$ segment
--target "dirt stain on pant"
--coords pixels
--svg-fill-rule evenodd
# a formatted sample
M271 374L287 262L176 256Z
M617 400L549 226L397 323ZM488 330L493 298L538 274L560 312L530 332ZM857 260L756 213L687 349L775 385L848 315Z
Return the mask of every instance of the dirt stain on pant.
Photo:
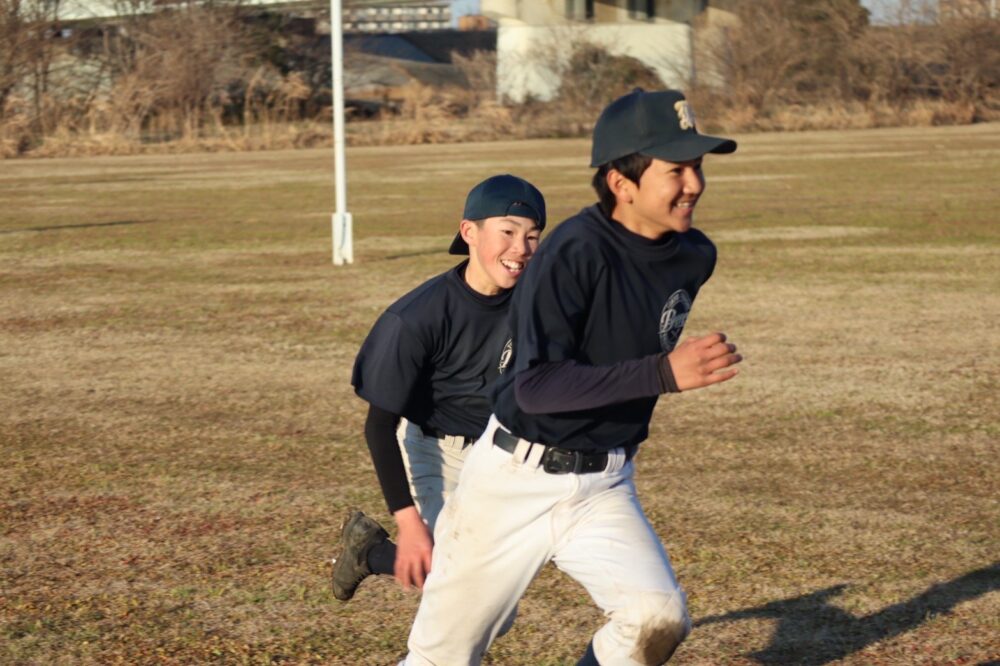
M648 616L639 628L634 650L631 657L645 666L658 666L667 662L689 633L691 627L690 620L683 603L675 596L662 606L659 611Z
M655 625L647 625L642 628L638 637L636 649L632 654L632 658L647 666L658 666L665 663L673 654L687 634L685 623L674 621Z

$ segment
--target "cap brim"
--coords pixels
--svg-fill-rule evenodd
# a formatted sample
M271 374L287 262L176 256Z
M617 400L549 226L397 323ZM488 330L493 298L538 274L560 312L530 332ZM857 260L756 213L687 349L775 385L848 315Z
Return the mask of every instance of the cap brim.
M697 134L691 134L659 146L655 146L638 151L642 154L673 162L682 162L696 159L707 153L727 154L734 152L737 148L737 143L731 139Z
M469 255L469 247L462 237L460 232L458 233L450 245L448 252L453 255Z

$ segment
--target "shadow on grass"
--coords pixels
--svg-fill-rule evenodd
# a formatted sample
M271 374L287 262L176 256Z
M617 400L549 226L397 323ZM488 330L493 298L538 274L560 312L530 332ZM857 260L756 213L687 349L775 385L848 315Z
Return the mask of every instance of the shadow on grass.
M841 659L873 643L912 630L933 616L948 613L958 604L1000 588L1000 561L970 572L953 580L930 587L922 594L869 615L857 617L828 603L848 586L836 585L807 595L769 603L761 606L703 618L695 622L695 626L755 618L777 619L777 627L770 643L764 650L748 655L762 664L800 664L804 666L817 666Z
M386 261L439 254L443 254L446 253L446 249L436 248L438 249L424 250L380 256L382 257L373 257L372 260L379 261Z
M104 227L120 226L144 224L149 224L153 221L124 220L126 221L120 221L96 223L87 223L34 227L0 230L0 234L5 234L35 232L54 231L72 229L78 229Z

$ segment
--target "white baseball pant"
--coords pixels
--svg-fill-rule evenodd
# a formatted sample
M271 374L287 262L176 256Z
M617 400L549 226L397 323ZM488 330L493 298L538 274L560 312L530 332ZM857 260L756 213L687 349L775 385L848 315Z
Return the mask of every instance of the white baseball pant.
M456 436L438 438L425 434L419 426L401 418L397 434L403 455L403 460L414 501L423 520L433 534L438 518L446 499L453 493L458 483L460 473L471 447L464 446L465 438Z
M690 630L685 595L678 584L666 552L639 505L633 481L633 466L622 449L615 449L605 472L582 474L549 474L540 467L541 447L522 440L513 455L491 444L498 422L494 417L467 457L459 483L438 520L432 566L408 643L409 653L404 663L410 666L448 666L477 665L534 577L549 560L583 585L610 620L593 636L594 651L602 666L645 666L665 663Z
M449 436L438 438L425 434L421 428L402 418L396 434L402 449L404 464L410 486L411 493L421 517L433 535L443 506L457 486L462 468L472 447L465 445L465 437ZM516 606L507 615L498 633L502 636L509 632L515 622L517 611Z

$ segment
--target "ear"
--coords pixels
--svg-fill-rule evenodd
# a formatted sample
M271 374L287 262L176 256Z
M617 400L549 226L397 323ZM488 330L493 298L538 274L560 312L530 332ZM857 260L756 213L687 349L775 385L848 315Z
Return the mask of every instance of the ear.
M465 219L460 222L460 227L459 231L463 239L468 244L470 248L475 247L478 241L478 235L479 227L475 222Z
M606 182L610 191L615 195L616 199L619 203L632 204L637 187L635 183L626 177L616 169L610 169L606 175Z

